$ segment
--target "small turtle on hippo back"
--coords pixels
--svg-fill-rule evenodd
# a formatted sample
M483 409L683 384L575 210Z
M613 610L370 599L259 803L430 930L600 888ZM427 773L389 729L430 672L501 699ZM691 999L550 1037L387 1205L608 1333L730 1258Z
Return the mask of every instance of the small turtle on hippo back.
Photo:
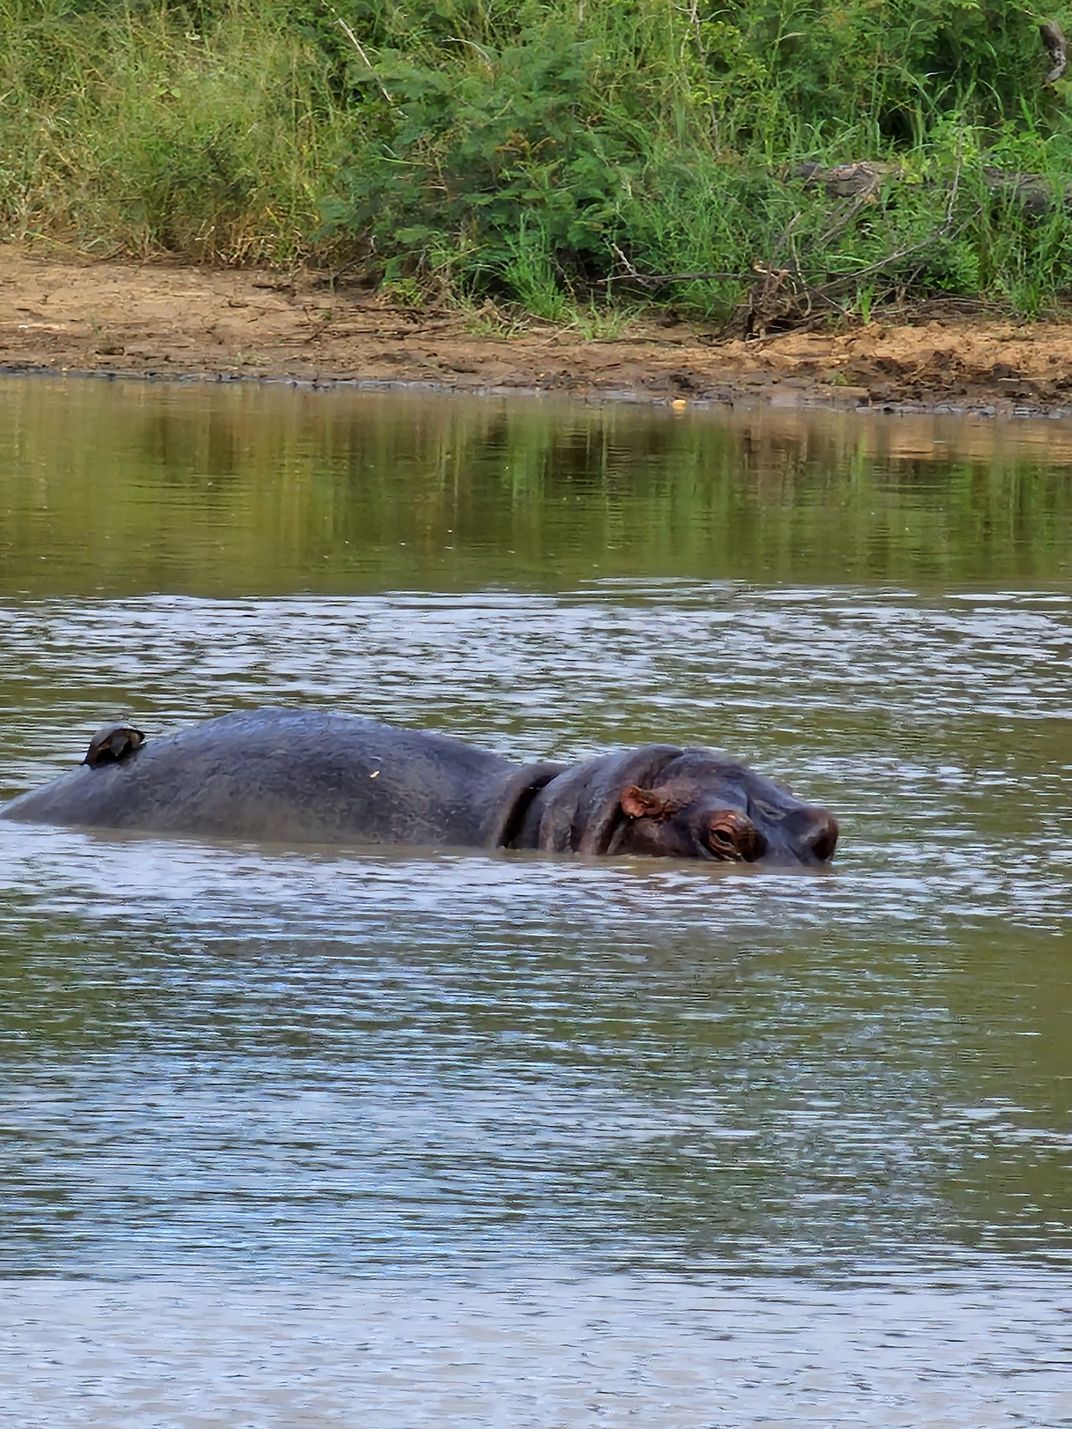
M122 761L138 750L146 742L144 733L131 725L121 722L103 725L96 733L91 741L83 763L91 767Z

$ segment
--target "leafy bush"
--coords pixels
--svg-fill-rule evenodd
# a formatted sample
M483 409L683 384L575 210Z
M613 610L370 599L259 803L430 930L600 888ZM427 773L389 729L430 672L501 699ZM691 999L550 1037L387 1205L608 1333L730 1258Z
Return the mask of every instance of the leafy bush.
M517 276L535 268L565 284L600 276L613 264L613 245L623 240L622 209L632 178L644 163L640 136L597 103L594 43L570 40L553 26L542 26L495 53L484 47L478 64L419 65L394 52L381 56L377 71L391 99L391 132L370 142L339 174L340 197L329 208L330 226L363 234L389 274L406 265L447 267L454 283L479 288L512 287Z
M785 263L807 283L835 283L846 312L870 306L885 293L992 295L1034 313L1072 288L1063 189L1072 166L1072 122L1062 95L1041 85L1047 66L1033 10L990 0L551 0L0 0L0 220L16 239L47 233L91 249L230 261L345 260L363 276L461 296L489 295L556 319L623 294L716 315L732 310L760 268ZM867 158L897 163L903 178L854 210L792 181L793 166L803 158L829 164ZM1053 189L1055 205L1030 210L986 184L985 165L1032 171Z

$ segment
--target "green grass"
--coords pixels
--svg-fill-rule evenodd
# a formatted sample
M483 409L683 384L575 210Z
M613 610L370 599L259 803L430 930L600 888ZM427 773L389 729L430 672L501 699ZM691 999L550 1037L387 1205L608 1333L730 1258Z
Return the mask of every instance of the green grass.
M0 29L6 41L0 61L0 215L8 236L19 240L43 234L94 252L138 255L170 253L197 260L286 262L309 253L327 190L325 178L337 155L344 114L330 93L330 63L286 15L258 7L226 7L210 25L162 6L32 4L0 0Z
M835 295L832 311L866 317L889 302L948 296L983 298L1035 316L1072 291L1072 249L1060 207L1038 217L984 183L984 164L1040 173L1057 194L1072 175L1072 134L1066 83L1042 88L1047 65L1033 9L983 0L696 0L268 0L209 0L185 5L152 0L0 0L0 226L8 239L61 241L93 254L160 255L220 263L348 263L348 272L424 299L494 305L587 330L615 329L640 302L721 321L739 305L763 265ZM790 174L799 160L835 163L863 158L897 162L905 178L856 208L803 188Z

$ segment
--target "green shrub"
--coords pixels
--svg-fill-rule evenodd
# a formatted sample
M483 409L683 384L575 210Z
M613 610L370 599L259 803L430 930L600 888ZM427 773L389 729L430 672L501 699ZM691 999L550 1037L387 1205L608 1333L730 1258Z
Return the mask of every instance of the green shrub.
M466 299L489 296L559 321L599 303L657 301L719 317L738 305L759 268L782 266L802 283L834 286L844 311L869 310L887 294L990 296L1037 313L1072 287L1062 196L1072 165L1072 131L1063 94L1041 85L1047 66L1033 10L987 0L548 0L0 0L0 220L10 238L57 237L97 252L166 253L214 261L346 261L361 275ZM828 164L864 158L896 162L903 179L856 209L792 181L793 164L806 159ZM1046 213L986 185L985 165L1036 172L1058 200Z

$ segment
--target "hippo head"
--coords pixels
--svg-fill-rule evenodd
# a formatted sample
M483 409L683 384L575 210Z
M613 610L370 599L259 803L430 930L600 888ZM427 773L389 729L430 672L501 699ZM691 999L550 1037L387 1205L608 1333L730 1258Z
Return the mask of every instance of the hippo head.
M652 745L595 759L560 772L542 787L527 812L519 846L597 854L635 854L726 862L822 865L833 857L838 837L838 823L826 809L799 801L788 789L715 751Z
M838 823L826 809L797 800L787 788L740 764L707 750L689 749L670 761L647 787L632 782L622 787L619 802L626 821L615 833L614 851L649 855L706 859L722 862L769 862L816 865L831 861L838 841Z

